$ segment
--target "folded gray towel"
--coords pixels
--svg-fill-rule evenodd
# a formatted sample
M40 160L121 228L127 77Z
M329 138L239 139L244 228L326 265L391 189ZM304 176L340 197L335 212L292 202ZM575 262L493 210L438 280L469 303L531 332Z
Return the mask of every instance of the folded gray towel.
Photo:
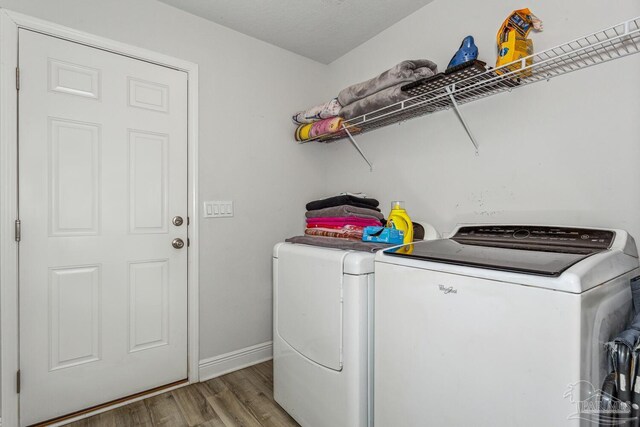
M407 60L400 63L390 69L371 79L348 87L344 89L339 93L338 98L339 103L343 106L347 105L390 87L403 83L404 84L435 75L437 72L437 65L431 61L423 59L417 60Z
M361 242L345 239L327 237L313 236L295 236L285 240L286 242L316 246L325 247L348 250L354 250L373 253L379 250L398 245L379 243Z
M390 105L410 98L410 95L400 89L406 83L400 83L395 86L390 87L368 96L343 107L340 111L340 116L347 120L366 114Z
M307 218L330 217L339 217L352 216L362 218L366 218L382 220L384 219L384 215L380 212L375 210L347 205L339 205L341 206L329 207L317 210L307 211L305 215Z

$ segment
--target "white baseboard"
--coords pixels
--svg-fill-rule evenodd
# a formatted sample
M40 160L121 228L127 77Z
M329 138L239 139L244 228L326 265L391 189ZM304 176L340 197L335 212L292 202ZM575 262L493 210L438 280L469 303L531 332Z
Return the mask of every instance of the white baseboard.
M199 361L199 380L204 381L256 364L272 359L273 350L272 349L272 340L264 343L259 344L203 360Z

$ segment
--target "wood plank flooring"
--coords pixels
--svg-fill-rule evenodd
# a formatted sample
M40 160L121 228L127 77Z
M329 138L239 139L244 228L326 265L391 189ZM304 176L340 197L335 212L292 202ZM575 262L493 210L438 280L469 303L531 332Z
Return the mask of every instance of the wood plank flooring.
M113 427L154 426L179 427L183 426L222 427L256 427L260 426L275 427L299 426L273 399L273 365L271 360L205 382L194 384L121 407L68 425L75 427Z

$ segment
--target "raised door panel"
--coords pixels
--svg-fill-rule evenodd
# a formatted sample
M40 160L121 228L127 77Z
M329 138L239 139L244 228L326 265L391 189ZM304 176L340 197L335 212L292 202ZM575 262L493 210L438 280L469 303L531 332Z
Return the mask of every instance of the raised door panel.
M169 112L169 87L162 84L146 81L130 77L128 80L129 90L129 105L135 107L162 112Z
M52 236L87 235L97 235L100 231L100 125L96 124L78 122L56 118L49 118L49 169L50 193L49 200L50 232Z
M130 202L129 206L130 232L135 234L144 233L168 233L168 181L169 177L168 164L168 135L130 130L129 135L129 195Z
M99 100L100 99L101 79L101 74L100 70L55 59L49 58L48 65L49 89L50 91Z
M129 320L130 352L144 350L168 344L169 317L168 296L169 289L168 270L168 260L134 262L129 264Z
M100 360L101 329L101 278L99 265L53 268L49 272L49 324L50 336L49 340L50 370L54 370L71 367Z

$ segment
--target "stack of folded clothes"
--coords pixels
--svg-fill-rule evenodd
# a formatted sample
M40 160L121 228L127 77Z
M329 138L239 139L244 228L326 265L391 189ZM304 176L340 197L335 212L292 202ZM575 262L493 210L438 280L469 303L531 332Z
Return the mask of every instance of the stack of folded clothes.
M314 201L307 204L305 235L327 237L362 241L364 226L382 226L384 217L378 208L379 203L376 199L368 198L361 194L343 194L336 196Z
M292 116L292 120L297 126L295 133L295 139L298 141L303 141L314 138L321 135L334 133L341 129L343 119L338 117L341 106L337 98L335 98L326 103L315 106L305 111L301 111L296 113Z
M401 101L409 99L410 95L402 91L401 87L412 82L435 75L437 71L437 65L431 61L424 59L403 61L392 68L369 80L353 85L342 90L337 97L338 102L342 107L339 112L340 116L347 120L363 115Z

